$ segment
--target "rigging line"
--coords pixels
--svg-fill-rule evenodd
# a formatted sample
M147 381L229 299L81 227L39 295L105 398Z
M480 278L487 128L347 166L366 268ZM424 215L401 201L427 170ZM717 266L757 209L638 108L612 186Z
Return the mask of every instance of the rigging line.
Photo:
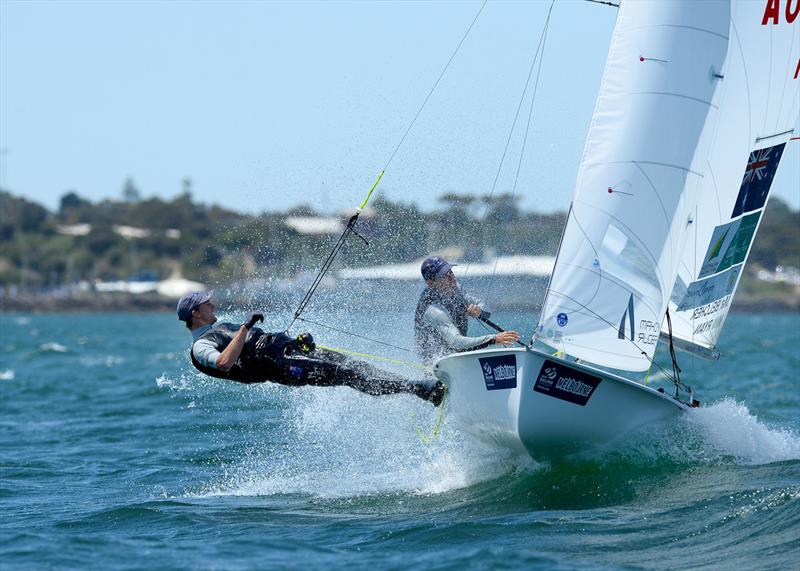
M319 348L343 354L349 355L397 364L409 367L427 370L427 366L416 363L411 363L409 362L382 356L366 353L357 352L348 350L321 345L316 345Z
M498 167L484 210L481 220L485 221L491 201L495 191L510 144L528 88L542 43L544 33L544 29L540 37L526 80L512 123L509 133ZM469 264L466 265L465 274L469 272ZM550 9L551 11L555 0L552 0ZM475 240L470 241L470 245L475 245ZM548 22L550 13L548 12Z
M562 229L554 261L553 270L550 272L544 294L538 320L531 338L530 345L532 345L536 333L539 329L549 295L552 279L566 232L567 224L568 223L573 210L573 201L571 201L565 219L565 223ZM593 298L599 289L599 283L597 288L592 296ZM578 228L583 231L582 227L578 223ZM589 243L595 252L593 245Z
M297 320L315 325L350 336L373 342L407 352L414 353L414 351L405 347L400 346L372 338L349 331L341 329L319 322L299 317L298 316Z
M575 209L575 201L570 202L570 208L567 214L555 258L553 268L551 272L542 305L542 310L535 331L537 331L541 325L544 314L544 310L547 304L551 290L552 280L559 262L562 247L571 216L574 224L585 238L587 243L592 250L595 259L599 261L599 254L588 234L579 221ZM587 303L592 303L599 292L601 279L605 279L603 266L598 266L598 280L596 284L595 289L590 295ZM573 301L570 297L560 292L554 292ZM587 307L586 305L576 301L581 307Z
M494 194L505 159L508 151L524 100L533 72L541 48L548 24L550 16L550 12L548 12L548 16L537 46L529 71L523 91L519 101L511 127L491 189L489 197L489 201L486 205L484 211L484 220L488 210L490 201ZM551 11L555 0L551 4L550 9Z
M625 340L639 350L650 363L650 369L654 365L669 379L675 384L675 389L682 388L687 392L691 393L691 388L681 382L680 378L675 379L676 372L674 368L672 372L674 376L670 376L666 369L657 363L655 359L656 348L653 348L653 355L651 356L632 340L626 337ZM601 322L616 330L617 326L606 319L601 315L588 306L565 294L560 292L555 292L556 294L566 298L573 302L592 315L593 315ZM538 324L531 340L531 346L538 337L536 333L539 329ZM673 367L677 366L677 361L673 359ZM545 339L541 342L549 345ZM668 324L671 329L671 321ZM669 322L669 314L667 318Z
M530 105L526 127L523 139L511 194L512 204L516 193L518 182L527 142L531 126L535 101L540 77L541 68L544 57L544 53L546 45L547 33L549 29L549 23L554 3L554 1L551 3L540 40L541 54L537 46L537 53L539 60ZM495 258L493 269L486 291L485 297L487 302L495 281L498 259ZM534 61L537 59L535 55ZM495 191L493 187L492 193Z
M593 206L586 202L578 201L582 204L586 205L587 208L591 208L607 217L627 232L625 237L636 237L636 235L626 223L622 219L598 206ZM656 256L638 240L637 245L649 258L658 274L657 277L661 283L665 280L662 279L661 273L656 262ZM599 257L595 248L588 234L578 225L595 255L599 262ZM602 273L602 266L598 269ZM576 225L578 224L576 216ZM582 267L577 264L576 267Z
M336 256L343 246L350 233L356 233L354 228L360 214L365 207L375 189L413 126L453 60L489 0L485 0L480 8L448 61L411 122L364 200L356 210L355 214L351 217L345 229L326 260L308 291L295 312L294 317L286 329L287 332L303 312L334 260Z
M422 104L389 158L383 169L385 171L395 156L430 98L453 60L482 12L488 1L484 0L480 8L449 59L445 65L436 81L424 100Z
M680 381L670 376L668 372L660 365L655 360L655 356L656 348L653 349L653 355L651 356L632 340L626 337L624 340L631 344L643 354L651 364L656 366L668 378L674 383L680 383L680 386L687 388ZM606 324L614 330L618 330L616 325L608 321L602 316L594 311L589 307L569 296L560 292L555 292L555 293L572 301L590 314L595 316L599 321ZM535 332L533 341L537 339L537 335ZM546 340L542 340L542 342L549 345Z
M293 318L289 325L285 328L288 331L304 311L331 265L336 256L343 246L348 236L354 231L354 227L360 212L356 212L349 220L347 226L327 257L309 289L295 311Z
M541 53L539 58L539 62L536 74L525 133L523 139L522 149L521 149L514 181L512 189L512 198L516 191L520 172L526 146L531 126L536 95L538 90L541 68L543 62L546 45L547 34L549 30L549 23L554 4L554 0L550 6L544 28L541 43Z
M666 314L666 318L668 326L669 338L669 349L672 362L673 372L673 383L674 381L676 391L675 398L679 398L679 391L682 386L686 392L692 393L692 389L681 382L680 377L681 370L678 364L673 341L671 317L668 308Z

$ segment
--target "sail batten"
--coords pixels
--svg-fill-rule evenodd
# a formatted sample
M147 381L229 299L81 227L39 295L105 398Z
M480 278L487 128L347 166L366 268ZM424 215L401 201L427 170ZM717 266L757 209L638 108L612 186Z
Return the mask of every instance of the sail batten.
M781 138L794 133L795 129L791 129L778 133L761 137L756 137L755 142L758 143L767 140L775 138Z

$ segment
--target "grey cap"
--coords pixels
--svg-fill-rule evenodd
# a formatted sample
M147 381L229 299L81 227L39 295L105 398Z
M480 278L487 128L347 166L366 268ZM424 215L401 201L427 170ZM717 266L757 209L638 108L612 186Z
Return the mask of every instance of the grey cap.
M178 302L177 307L177 311L178 319L184 321L188 322L192 315L192 311L200 305L210 300L214 294L214 290L210 290L204 293L196 291L185 294Z
M442 277L447 274L448 271L457 264L452 264L438 256L430 256L421 264L421 271L422 277L426 280L431 280Z

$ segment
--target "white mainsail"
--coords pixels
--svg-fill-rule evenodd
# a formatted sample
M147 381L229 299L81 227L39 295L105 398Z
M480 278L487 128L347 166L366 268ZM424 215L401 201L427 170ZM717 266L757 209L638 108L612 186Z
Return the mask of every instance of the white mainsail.
M703 179L704 156L695 158L705 122L714 108L712 101L727 50L730 13L728 2L696 1L624 2L620 8L600 91L578 174L573 201L535 339L581 360L620 370L643 371L649 368L678 269L689 215L694 209L695 190Z
M715 126L705 133L712 145L704 179L698 196L693 225L670 303L673 336L678 347L709 357L718 356L715 348L768 199L771 185L785 149L797 123L800 100L800 2L734 2L731 9L730 46L723 72L724 78L713 102L720 108Z

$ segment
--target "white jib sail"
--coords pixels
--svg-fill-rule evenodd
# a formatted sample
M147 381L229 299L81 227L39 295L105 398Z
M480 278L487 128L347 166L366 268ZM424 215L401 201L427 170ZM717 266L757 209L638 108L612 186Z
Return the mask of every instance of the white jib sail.
M800 104L800 2L758 1L734 1L731 8L730 47L723 70L724 75L714 101L719 107L716 124L702 136L709 138L712 146L704 180L698 196L694 221L670 304L673 332L679 347L712 357L768 199L770 188L784 151L796 129Z
M621 6L574 191L573 202L535 338L574 357L610 368L635 372L649 369L678 268L685 237L686 221L695 203L686 201L687 190L700 184L704 159L692 162L711 104L727 49L730 10L728 1L623 2Z

